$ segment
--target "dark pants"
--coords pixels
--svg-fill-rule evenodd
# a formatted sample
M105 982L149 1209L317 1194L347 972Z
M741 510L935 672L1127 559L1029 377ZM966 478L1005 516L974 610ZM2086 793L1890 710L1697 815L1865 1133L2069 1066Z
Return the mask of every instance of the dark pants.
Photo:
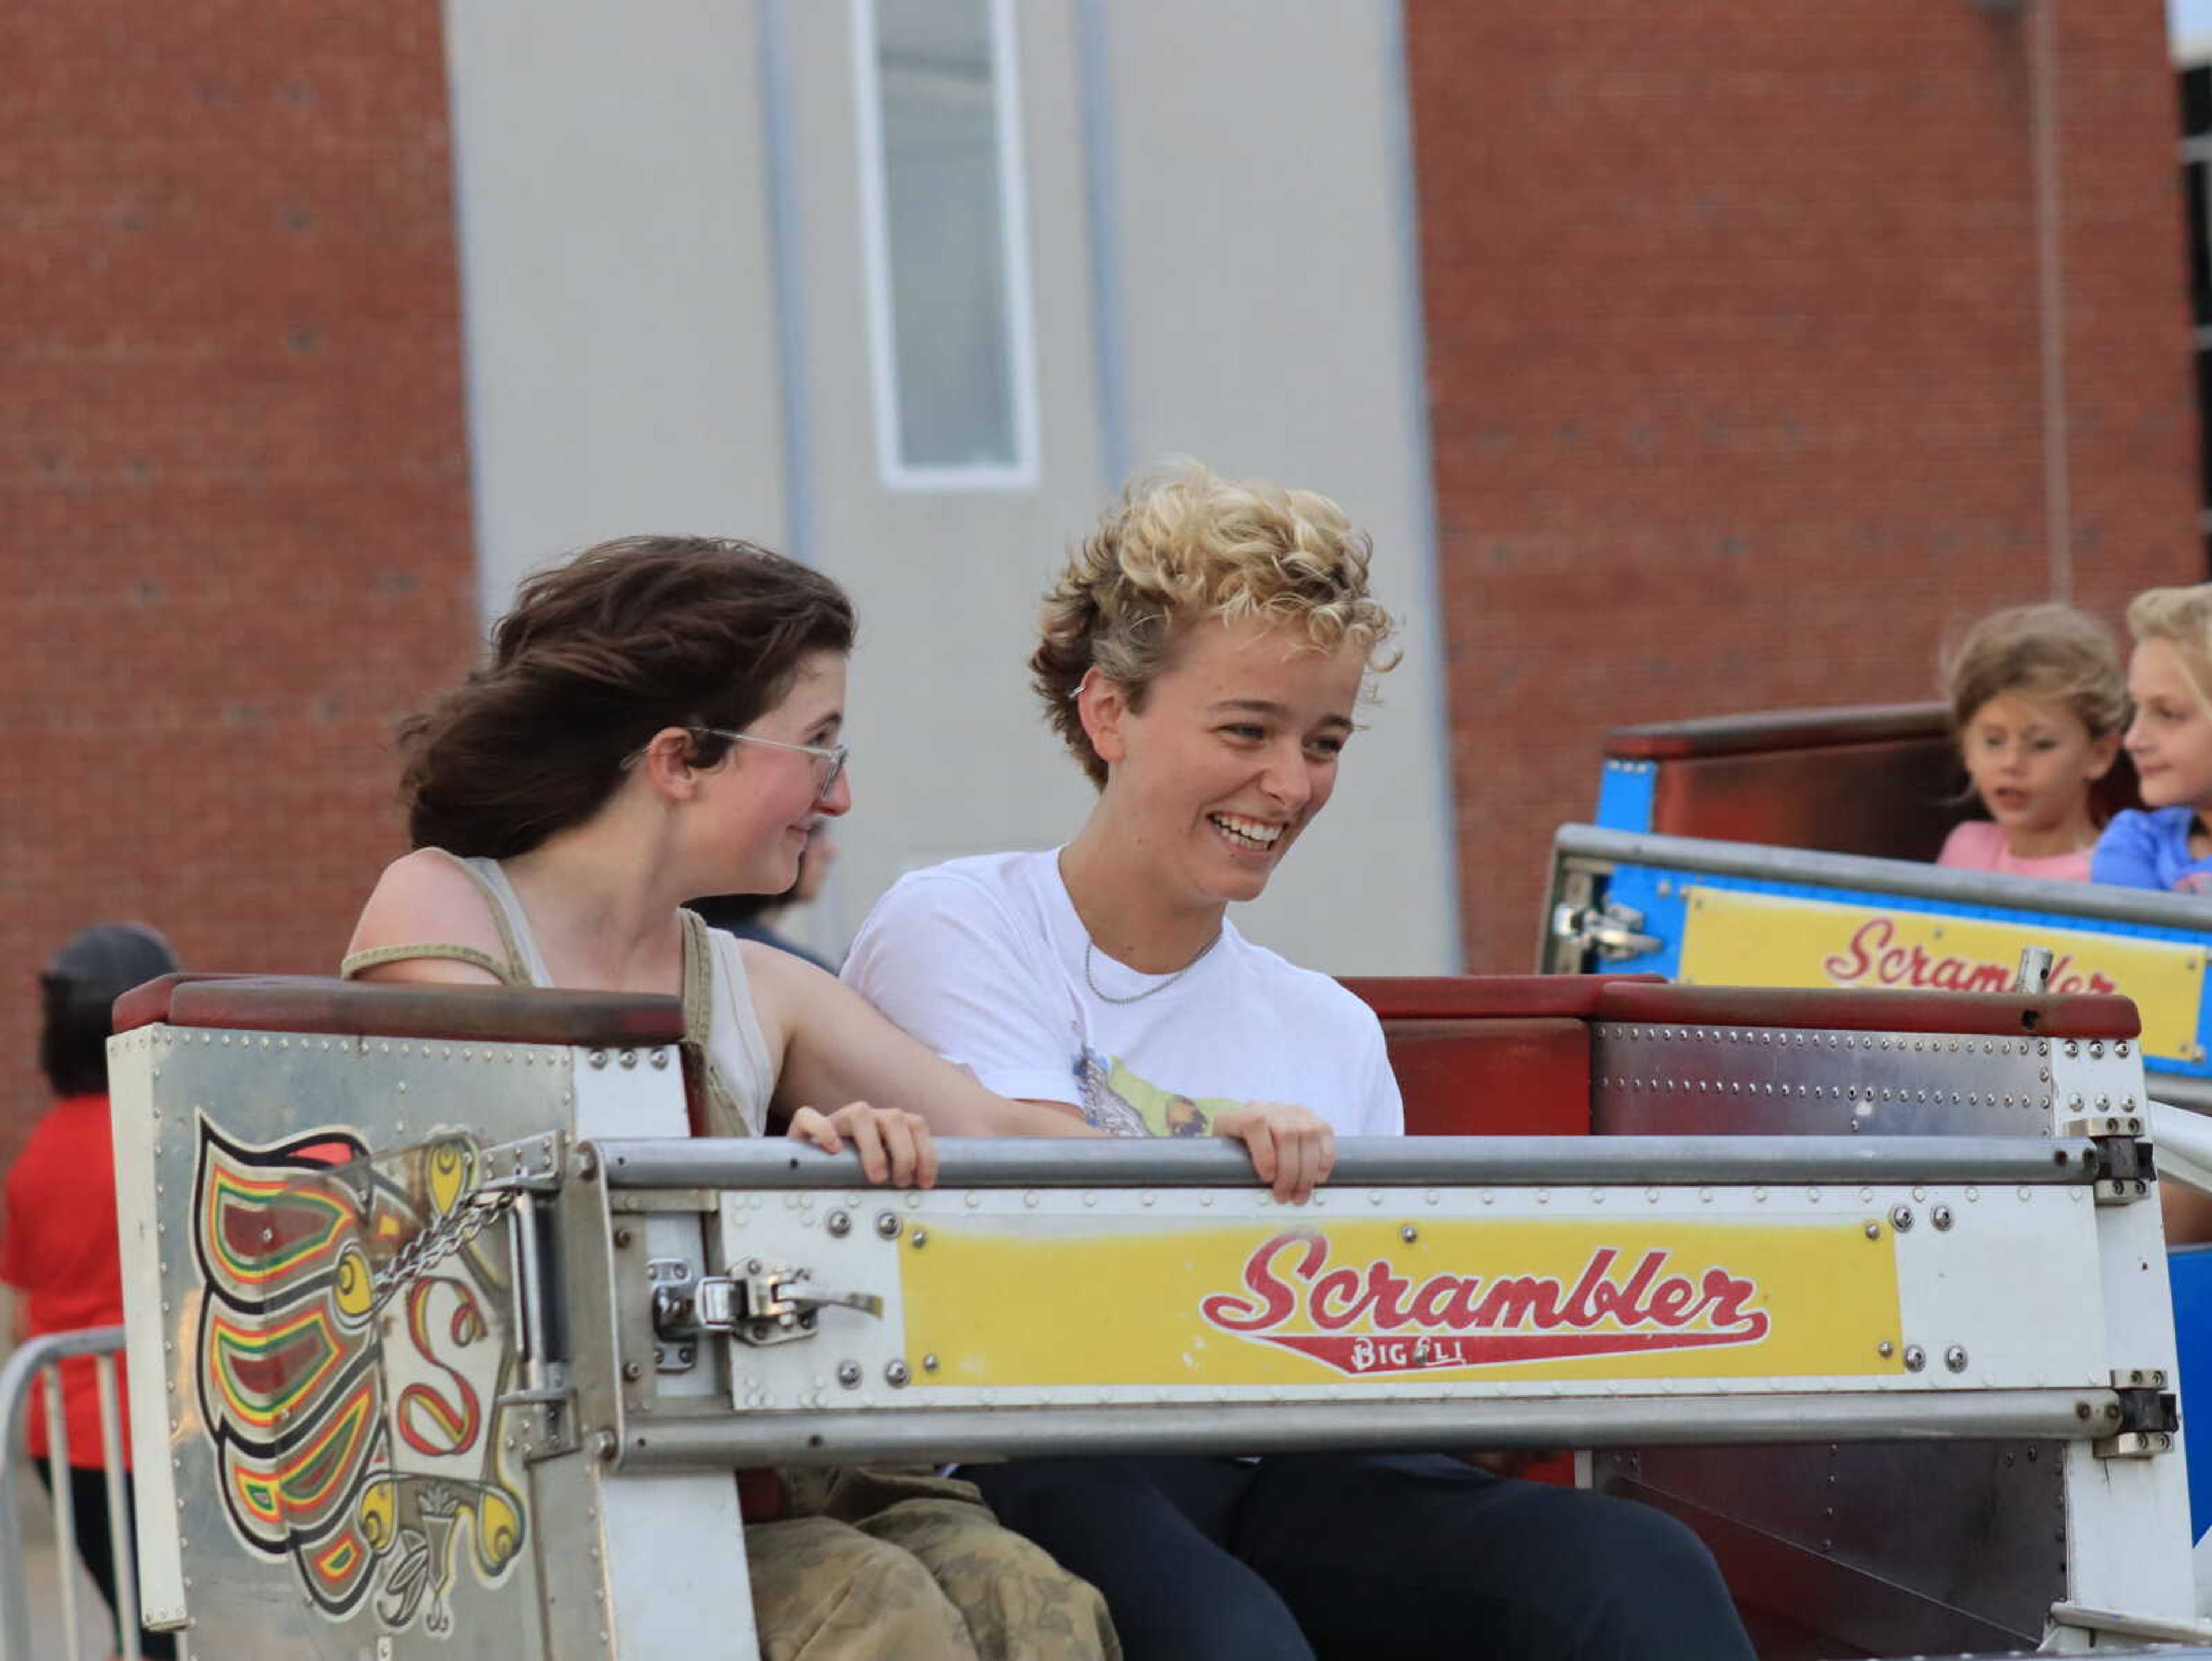
M68 1470L78 1555L113 1613L116 1609L117 1590L111 1542L106 1479L101 1469L73 1466ZM141 1633L140 1652L150 1661L166 1661L176 1654L173 1634ZM135 1512L135 1486L126 1473L124 1481L125 1547L136 1551L131 1522ZM52 1479L50 1462L41 1458L34 1464L41 1482L52 1493ZM122 1651L118 1613L112 1629L118 1654Z
M1274 1456L1256 1464L1197 1457L1033 1460L966 1468L1003 1523L1036 1541L1103 1593L1129 1661L1307 1661L1307 1658L1510 1658L1515 1661L1748 1661L1753 1653L1710 1552L1686 1528L1654 1508L1588 1492L1499 1477L1437 1454Z

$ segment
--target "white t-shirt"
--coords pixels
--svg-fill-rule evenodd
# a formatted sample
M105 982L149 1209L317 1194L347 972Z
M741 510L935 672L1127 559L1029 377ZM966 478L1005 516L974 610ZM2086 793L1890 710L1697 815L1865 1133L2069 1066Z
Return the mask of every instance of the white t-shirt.
M1221 939L1178 980L1140 1001L1117 1004L1094 995L1085 979L1086 934L1059 873L1056 851L965 858L906 876L872 908L845 963L842 977L896 1023L1006 1097L1075 1104L1091 1123L1115 1134L1207 1136L1212 1112L1255 1099L1305 1105L1347 1137L1402 1134L1403 1109L1376 1016L1329 976L1298 968L1244 938L1224 920ZM1094 951L1090 969L1103 991L1124 999L1164 982Z

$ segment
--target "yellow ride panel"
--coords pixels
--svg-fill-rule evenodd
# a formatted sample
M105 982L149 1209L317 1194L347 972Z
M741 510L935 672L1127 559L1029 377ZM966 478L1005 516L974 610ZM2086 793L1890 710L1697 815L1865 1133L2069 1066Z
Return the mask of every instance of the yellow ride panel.
M1865 1375L1881 1370L1877 1343L1899 1341L1898 1270L1892 1235L1872 1212L1789 1221L1605 1217L1281 1220L1196 1225L1139 1215L964 1217L936 1222L924 1250L901 1252L908 1353L938 1363L914 1373L916 1386L1225 1386L1729 1378Z
M1793 988L2003 991L2010 990L2022 948L2040 944L2056 954L2051 991L2117 993L2134 999L2142 1020L2142 1046L2151 1054L2182 1060L2198 1060L2197 1020L2203 977L2203 950L2186 944L2097 932L2047 921L2008 923L1900 909L1692 887L1688 889L1679 978L1685 984Z

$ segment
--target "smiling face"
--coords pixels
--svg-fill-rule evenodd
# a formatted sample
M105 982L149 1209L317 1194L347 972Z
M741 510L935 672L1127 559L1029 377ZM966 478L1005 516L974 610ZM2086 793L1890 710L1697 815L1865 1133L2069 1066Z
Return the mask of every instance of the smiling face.
M1101 803L1130 856L1155 876L1175 903L1199 907L1257 898L1304 827L1329 800L1364 672L1366 652L1361 643L1316 649L1302 627L1246 619L1226 622L1211 619L1187 626L1175 664L1152 681L1137 708L1112 684L1085 694L1094 699L1092 737L1109 773Z
M2152 639L2139 643L2131 657L2128 679L2135 713L2126 736L2126 747L2137 771L2142 800L2153 808L2187 804L2202 814L2212 806L2212 717L2181 649L2168 640Z
M849 781L842 773L825 797L817 790L821 763L816 758L775 744L830 748L840 743L845 700L847 659L842 652L817 652L801 658L787 695L746 728L746 735L772 743L732 743L722 760L701 773L702 856L732 879L702 892L777 894L793 885L813 822L821 815L842 815L852 807Z
M2027 858L2075 851L2094 837L2095 827L2089 806L2089 785L2110 769L2118 751L2118 734L2094 737L2080 717L2063 701L2008 691L1987 700L1972 715L1960 736L1963 758L1976 791L2015 855Z

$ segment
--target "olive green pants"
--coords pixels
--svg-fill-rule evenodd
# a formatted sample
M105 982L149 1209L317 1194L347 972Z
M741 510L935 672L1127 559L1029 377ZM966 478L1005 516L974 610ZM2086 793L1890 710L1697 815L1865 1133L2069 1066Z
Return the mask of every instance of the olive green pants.
M763 1661L1120 1661L1121 1651L1100 1593L1062 1568L1038 1546L999 1525L971 1484L917 1471L852 1469L819 1473L786 1472L799 1517L746 1526L744 1541Z

